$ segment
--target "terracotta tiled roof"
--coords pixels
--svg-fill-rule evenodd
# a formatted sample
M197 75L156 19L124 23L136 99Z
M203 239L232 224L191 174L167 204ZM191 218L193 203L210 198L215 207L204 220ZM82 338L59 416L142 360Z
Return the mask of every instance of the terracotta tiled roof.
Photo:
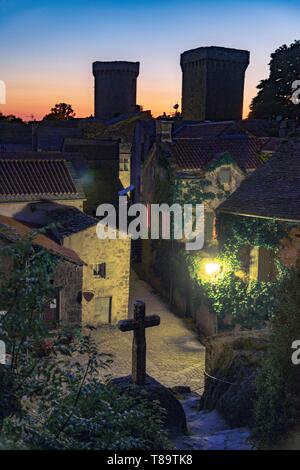
M273 135L278 135L279 123L275 121L270 121L263 119L246 119L238 121L239 126L253 135L259 137L268 137Z
M209 162L225 153L229 153L235 160L238 166L244 170L251 170L257 168L262 162L259 155L266 143L265 139L251 138L246 137L244 138L232 138L196 139L182 139L174 140L172 144L167 144L168 149L174 161L175 165L178 170L189 170L204 169Z
M42 247L53 254L69 261L81 265L85 264L83 262L73 250L69 249L58 244L46 236L42 234L37 234L33 241L34 244ZM12 218L0 215L0 237L8 240L12 242L16 241L18 238L29 235L32 229L26 225Z
M273 152L278 151L281 145L282 141L282 139L277 137L270 137L268 138L259 138L260 141L264 143L263 144L262 150L266 152Z
M268 161L242 182L239 188L224 202L218 207L218 211L265 217L271 217L289 220L300 220L300 148L282 148L278 153L273 155Z
M40 198L51 199L80 199L84 198L82 192L72 174L72 169L69 163L60 158L53 158L49 159L43 155L42 158L38 158L36 153L34 158L30 152L27 157L23 153L21 159L17 152L15 155L8 152L0 153L0 200L28 200Z
M68 153L64 152L56 151L30 151L26 150L22 151L0 151L0 160L67 160L69 156L74 158L77 154Z
M221 122L203 122L186 124L181 127L175 131L173 135L174 139L203 139L220 137L224 135L236 134L241 135L248 135L247 131L241 128L238 124L233 121L223 121Z
M90 227L97 225L98 219L88 215L78 209L74 207L66 206L61 206L54 210L48 211L47 215L49 223L56 223L57 227L55 230L55 234L61 239L84 230Z

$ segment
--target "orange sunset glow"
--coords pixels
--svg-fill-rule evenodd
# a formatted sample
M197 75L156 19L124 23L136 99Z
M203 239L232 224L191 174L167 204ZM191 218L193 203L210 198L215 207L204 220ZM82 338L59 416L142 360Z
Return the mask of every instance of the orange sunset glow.
M170 112L174 104L181 101L181 83L180 54L185 50L201 46L221 45L250 51L250 64L246 72L244 99L244 117L248 115L250 102L257 92L256 87L260 81L268 76L268 65L271 53L283 43L291 43L297 35L299 23L299 13L292 6L283 8L280 1L268 13L268 23L260 13L262 2L251 2L250 8L247 1L237 7L236 1L229 2L217 1L215 6L208 7L205 2L195 2L193 15L189 14L180 2L174 2L173 8L168 8L167 2L146 2L133 9L118 2L111 5L91 2L70 11L63 2L48 2L47 8L34 1L28 3L27 8L13 9L11 2L4 2L0 33L2 54L0 79L5 81L7 89L7 103L0 106L0 112L20 116L25 120L40 119L57 103L63 101L71 104L79 118L94 114L92 62L98 60L119 60L140 61L140 73L138 79L138 103L146 110L151 110L154 116ZM68 23L63 19L68 10ZM199 30L199 18L203 24ZM252 30L255 23L255 35Z

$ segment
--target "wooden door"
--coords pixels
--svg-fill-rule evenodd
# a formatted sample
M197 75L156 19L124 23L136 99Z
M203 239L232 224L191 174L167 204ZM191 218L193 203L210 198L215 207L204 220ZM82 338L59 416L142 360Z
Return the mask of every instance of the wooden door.
M110 297L99 297L95 299L95 319L100 323L111 323L111 304L112 298Z
M45 322L50 325L53 325L58 323L59 319L59 295L58 295L50 301L45 308L44 317Z

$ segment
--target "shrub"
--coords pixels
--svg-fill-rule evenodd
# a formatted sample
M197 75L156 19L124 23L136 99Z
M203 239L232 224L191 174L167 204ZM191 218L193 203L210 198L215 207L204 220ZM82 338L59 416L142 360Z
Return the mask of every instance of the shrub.
M300 272L299 268L291 271L290 275L285 279L279 290L279 304L271 323L272 331L270 348L257 379L257 400L255 406L255 416L254 433L261 446L268 446L276 441L280 435L290 427L296 420L300 410L300 367L293 364L291 359L292 351L291 346L294 340L300 339Z
M144 398L138 399L118 390L115 386L103 384L95 379L81 388L80 395L76 401L77 391L75 387L58 400L58 398L49 415L49 409L41 402L38 410L35 414L27 413L20 421L5 420L4 425L4 435L11 441L22 442L24 447L28 449L63 450L69 449L92 450L100 450L165 449L170 448L166 430L163 425L164 413L156 402L151 402Z
M106 367L111 361L110 356L99 352L91 334L92 327L82 328L78 326L60 328L55 332L49 331L43 319L44 306L54 294L52 281L55 268L58 262L51 254L33 245L32 241L34 234L18 241L0 251L12 267L9 273L0 273L0 309L7 311L0 319L0 339L5 341L7 351L11 357L11 363L0 367L0 448L51 449L148 449L167 448L169 444L163 424L164 413L158 405L144 398L138 399L119 392L111 386L101 383L97 380L100 367Z

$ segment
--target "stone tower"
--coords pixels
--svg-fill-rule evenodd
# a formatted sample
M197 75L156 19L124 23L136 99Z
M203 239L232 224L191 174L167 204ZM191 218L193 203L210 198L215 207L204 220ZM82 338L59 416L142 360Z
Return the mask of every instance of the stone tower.
M182 84L182 111L183 119L192 120L209 120L216 121L241 119L242 115L243 102L244 80L245 72L249 62L249 52L244 50L216 47L202 47L187 51L181 54L181 66L183 75Z
M133 113L137 112L138 108L136 104L136 85L139 72L139 62L113 61L115 62L97 62L93 62L93 74L95 78L95 92L94 96L95 104L95 117L99 119L106 120L122 114Z

